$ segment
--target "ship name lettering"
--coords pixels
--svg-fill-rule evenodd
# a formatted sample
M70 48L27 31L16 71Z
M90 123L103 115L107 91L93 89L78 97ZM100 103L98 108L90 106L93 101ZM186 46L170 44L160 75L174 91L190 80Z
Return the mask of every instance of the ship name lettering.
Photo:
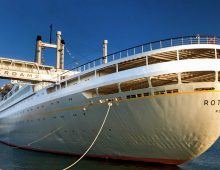
M32 74L27 74L27 77L32 77Z
M12 71L14 72L8 71L0 71L0 75L7 76L17 76L29 78L38 78L41 76L39 74L35 74L27 73L18 72Z
M204 100L204 106L207 105L207 106L211 105L212 106L216 105L220 105L220 100Z
M12 75L15 76L18 74L16 72L12 72Z

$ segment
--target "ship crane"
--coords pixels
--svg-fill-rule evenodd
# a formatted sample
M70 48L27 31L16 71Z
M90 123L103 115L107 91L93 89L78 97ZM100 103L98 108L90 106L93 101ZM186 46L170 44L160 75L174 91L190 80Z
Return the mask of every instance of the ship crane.
M54 82L59 82L60 78L61 78L60 75L64 76L67 75L63 73L67 72L64 69L64 46L65 42L61 38L61 32L57 30L57 43L55 44L45 43L47 42L42 42L42 40L41 36L37 36L36 45L35 62L33 62L18 60L0 57L0 78L7 79L32 82L51 82L56 83ZM44 49L45 48L56 48L56 67L44 65L42 65L42 49ZM69 75L72 72L68 72Z

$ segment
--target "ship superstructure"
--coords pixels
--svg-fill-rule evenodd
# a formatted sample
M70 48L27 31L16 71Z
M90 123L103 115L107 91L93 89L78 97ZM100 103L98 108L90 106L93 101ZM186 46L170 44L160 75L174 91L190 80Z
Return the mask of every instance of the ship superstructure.
M22 148L47 152L75 155L82 155L96 135L108 109L108 102L113 104L103 130L94 146L87 156L94 157L174 164L181 164L196 157L208 149L218 139L220 127L220 111L219 106L220 102L220 75L220 38L215 36L188 36L163 40L145 44L107 55L107 41L104 40L103 57L80 66L70 71L63 69L64 56L58 54L56 68L52 69L56 78L38 83L31 85L23 85L16 83L4 87L0 110L0 140L4 143ZM41 56L37 45L36 62L37 66L41 65ZM62 48L63 41L58 41L56 48Z

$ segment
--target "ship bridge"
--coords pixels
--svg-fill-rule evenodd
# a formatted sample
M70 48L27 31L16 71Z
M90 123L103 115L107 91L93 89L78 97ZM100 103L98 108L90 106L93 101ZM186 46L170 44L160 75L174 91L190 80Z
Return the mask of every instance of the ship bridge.
M33 82L35 83L40 82L58 82L66 76L70 75L74 72L70 71L64 70L64 46L65 42L61 38L61 33L59 30L57 33L57 42L58 43L54 44L43 42L41 36L37 36L36 42L36 46L35 61L37 62L32 62L19 60L0 57L0 78L24 81ZM42 50L46 48L55 48L57 52L56 55L56 67L44 65L42 63Z
M55 68L51 66L41 65L36 64L38 63L19 60L4 58L0 57L0 78L17 80L30 81L42 82L40 81L49 82L56 82L58 78L59 72L57 72Z

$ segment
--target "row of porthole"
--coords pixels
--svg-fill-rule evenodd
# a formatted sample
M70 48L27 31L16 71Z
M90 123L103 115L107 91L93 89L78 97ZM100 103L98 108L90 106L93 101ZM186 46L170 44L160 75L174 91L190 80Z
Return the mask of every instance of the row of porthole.
M38 109L43 108L46 106L42 105L41 106L37 106L36 109L40 110ZM57 101L55 103L51 103L51 105L55 104L59 104L61 102ZM27 112L35 110L32 108L30 109L28 109L26 110ZM22 114L23 111L24 114L25 110L22 111L22 112L19 113ZM19 114L18 112L17 114Z
M53 102L49 103L52 105L61 103L59 102L61 101L55 101L57 102ZM38 106L35 108L39 110L41 108L39 107L44 108L45 107L43 104L42 106ZM35 110L32 108L28 109L27 108L26 112L29 112ZM25 113L25 110L24 109L21 113L20 111L20 114ZM72 101L72 98L69 98L69 101ZM19 114L18 112L17 114ZM37 94L37 96L38 96L38 95ZM13 107L12 106L12 108L13 108Z
M42 119L38 118L37 120L40 121L42 120L46 120L46 118L40 118ZM32 122L35 120L26 120L26 122ZM60 118L62 118L62 119L66 117L63 115L61 115ZM25 121L21 121L19 122L15 122L18 123L25 123ZM54 119L57 119L58 116L53 116ZM77 115L78 114L73 114L73 117L76 117ZM83 113L84 117L86 115L84 111Z

